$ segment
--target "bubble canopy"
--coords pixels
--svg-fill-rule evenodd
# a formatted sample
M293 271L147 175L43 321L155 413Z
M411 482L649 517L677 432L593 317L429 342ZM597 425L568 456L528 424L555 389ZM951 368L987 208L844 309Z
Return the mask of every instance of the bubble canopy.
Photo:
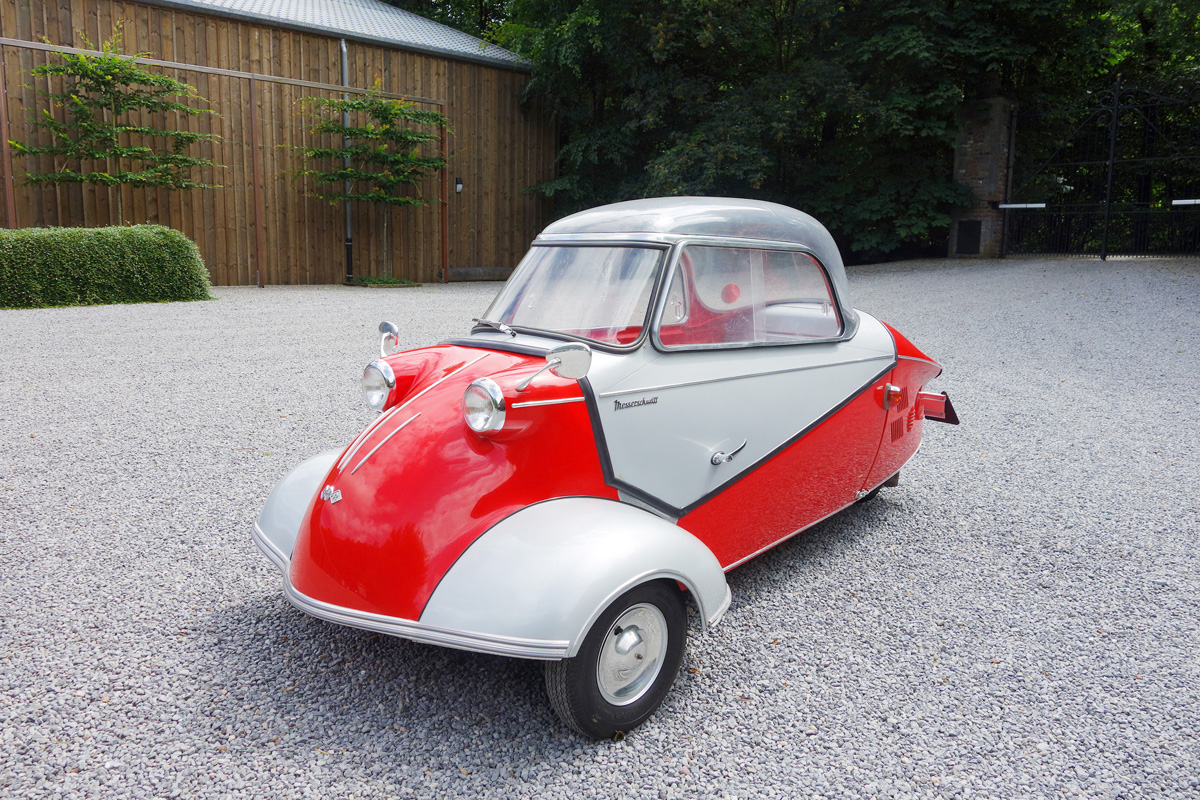
M837 306L848 325L845 334L852 334L857 316L851 307L845 269L834 239L819 221L796 209L773 203L735 198L677 197L636 200L598 207L571 215L549 225L536 239L533 247L486 313L487 318L517 326L564 331L601 343L619 347L634 343L628 338L644 325L656 276L669 262L663 249L679 242L706 242L736 246L804 249L817 259L827 272Z

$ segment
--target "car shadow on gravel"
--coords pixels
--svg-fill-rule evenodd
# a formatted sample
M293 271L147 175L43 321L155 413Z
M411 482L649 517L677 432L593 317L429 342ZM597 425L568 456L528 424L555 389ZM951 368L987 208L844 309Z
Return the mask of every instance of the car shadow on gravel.
M733 596L733 607L739 605L739 593L755 592L780 583L789 583L797 579L797 569L807 570L816 566L826 559L848 557L855 549L868 543L874 526L884 524L886 516L890 511L888 498L881 496L864 503L852 505L831 517L797 534L728 573L727 577Z
M324 622L293 609L281 595L261 592L213 612L195 626L183 647L195 649L189 660L196 675L197 727L208 730L214 746L252 745L278 747L281 743L347 751L405 748L412 740L466 735L481 745L494 739L536 741L546 755L580 744L553 713L545 696L540 662L486 655L429 645ZM739 609L750 608L782 587L793 589L827 559L844 559L870 539L872 529L888 511L888 502L883 498L861 506L855 506L798 535L728 574L733 600L729 619L715 630L738 624ZM691 686L687 666L702 651L706 661L722 661L723 645L702 634L693 611L684 669L660 714L667 714L701 688Z
M226 730L258 740L307 740L319 747L350 750L369 744L377 750L381 733L393 737L398 747L404 739L443 736L447 730L469 731L476 736L512 738L527 736L532 728L560 727L545 699L540 662L480 654L424 644L329 623L306 616L286 603L282 597L260 595L222 609L194 632L191 643L199 649L196 656L209 670L205 684L197 688L206 692L198 724L212 729L217 738L227 736ZM265 731L238 731L240 719L270 720Z

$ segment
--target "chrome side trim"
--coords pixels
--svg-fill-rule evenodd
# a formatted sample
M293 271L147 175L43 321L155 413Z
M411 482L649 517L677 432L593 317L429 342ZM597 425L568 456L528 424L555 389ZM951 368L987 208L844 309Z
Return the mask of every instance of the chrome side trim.
M532 401L512 404L512 409L528 407L544 406L580 402L584 402L584 397L580 397L539 401Z
M909 360L928 364L937 368L942 369L942 366L938 363L929 359L924 359L908 356L898 355L896 359L905 360Z
M341 607L308 597L293 586L285 571L284 592L289 602L305 613L327 621L420 642L476 652L544 660L557 660L567 657L570 643L566 641L525 639L484 634L467 631L447 629L408 620Z
M707 620L707 625L706 629L710 629L721 622L731 605L732 597L730 588L726 585L726 591L724 599L719 606L714 612L711 618Z
M723 567L723 571L727 572L788 540L833 516L856 504L858 499L856 498L843 506L816 520L811 523L792 532L750 554L735 562Z
M363 457L351 471L351 476L376 452L388 441L422 414L419 412L401 424L385 437L369 452Z
M398 412L402 407L398 406L379 416L352 441L351 445L339 461L337 465L338 471L341 471L357 452L374 430Z
M254 542L273 564L286 574L288 568L289 560L288 556L275 546L266 535L256 520L253 526L252 538Z
M881 360L892 360L893 356L889 354L885 354L865 358L796 367L752 373L733 375L719 378L705 379L630 389L615 390L598 394L602 398L637 393L642 393L736 380L817 369L850 364L862 363Z
M568 641L528 639L492 635L442 628L408 620L341 607L308 597L293 586L288 575L290 560L273 545L256 522L253 528L253 541L283 573L284 595L296 608L312 616L332 622L425 643L484 653L544 660L557 660L567 657L570 645Z
M484 353L470 362L439 379L401 404L382 415L371 425L360 434L337 465L337 469L341 471L363 445L374 430L386 420L438 385L485 358L490 353Z

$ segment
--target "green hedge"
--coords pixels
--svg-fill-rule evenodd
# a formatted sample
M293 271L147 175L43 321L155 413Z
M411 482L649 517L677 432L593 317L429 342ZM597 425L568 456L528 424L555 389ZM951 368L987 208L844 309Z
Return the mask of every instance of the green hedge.
M0 231L0 308L16 308L211 299L209 276L196 245L176 230L156 225L141 225L98 228L35 228Z

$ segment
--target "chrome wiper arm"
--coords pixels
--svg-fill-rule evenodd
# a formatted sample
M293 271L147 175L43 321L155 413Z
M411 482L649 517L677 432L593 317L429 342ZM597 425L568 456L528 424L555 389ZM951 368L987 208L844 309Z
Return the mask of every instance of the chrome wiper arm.
M494 328L513 337L517 335L516 331L503 323L491 320L479 318L473 318L472 321L478 325L482 325Z

